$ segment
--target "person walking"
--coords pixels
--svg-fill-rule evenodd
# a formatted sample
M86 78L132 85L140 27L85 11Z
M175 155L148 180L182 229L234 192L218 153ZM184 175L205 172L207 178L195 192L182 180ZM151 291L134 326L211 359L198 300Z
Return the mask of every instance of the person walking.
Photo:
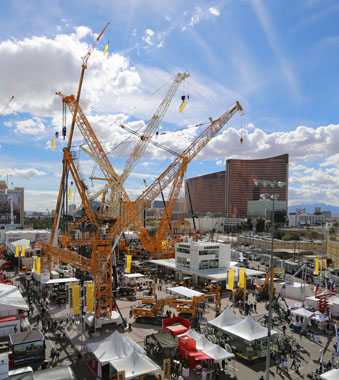
M296 369L296 359L293 359L292 362L290 369Z
M56 353L56 351L54 347L53 346L51 352L51 357L53 363Z
M296 361L296 372L299 376L300 374L299 370L301 363L299 359L298 358Z
M55 354L57 360L58 362L60 357L60 353L59 349L56 349Z

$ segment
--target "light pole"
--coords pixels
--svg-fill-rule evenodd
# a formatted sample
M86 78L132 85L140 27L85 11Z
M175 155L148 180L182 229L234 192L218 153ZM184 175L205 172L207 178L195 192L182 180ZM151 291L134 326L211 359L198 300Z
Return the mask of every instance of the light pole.
M275 200L279 198L279 194L271 194L267 193L260 196L262 199L268 198L272 200L272 206L271 229L272 232L271 241L270 270L269 295L269 302L268 309L269 313L268 322L267 343L266 366L266 380L269 380L270 372L270 352L271 354L270 345L271 340L272 320L272 312L273 290L273 270L274 248L274 228ZM286 185L284 182L263 180L254 179L255 186L269 187L272 189L278 188L282 188Z

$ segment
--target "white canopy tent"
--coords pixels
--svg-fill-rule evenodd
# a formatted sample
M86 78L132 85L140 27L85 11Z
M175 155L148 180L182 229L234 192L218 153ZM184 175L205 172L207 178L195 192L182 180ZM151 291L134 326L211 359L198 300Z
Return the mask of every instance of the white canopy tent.
M159 370L161 369L152 360L147 357L146 351L130 338L129 337L120 335L116 330L115 332L105 339L98 342L88 343L87 345L99 362L100 364L98 368L108 363L118 371L125 371L125 378L128 379Z
M316 311L311 318L311 319L316 321L317 322L321 322L319 323L325 322L329 320L329 317L323 314L319 311Z
M208 322L208 324L221 329L226 326L230 326L240 322L242 319L235 314L228 305L227 305L223 312L216 318Z
M18 309L27 311L30 309L29 308L17 287L12 285L0 284L0 306L2 310L5 310L7 307L13 309Z
M210 356L215 360L217 361L233 358L236 356L234 354L229 352L218 345L213 345L213 347L209 347L203 351L206 354Z
M292 309L291 313L298 316L306 318L310 318L314 313L304 308L301 308L293 310Z
M325 380L338 380L339 378L339 369L333 369L320 375L320 379Z
M105 339L97 342L89 343L87 345L101 364L106 364L106 363L116 359L120 359L129 356L135 349L138 353L145 354L145 351L138 345L134 341L132 344L130 339L121 335L116 331Z
M177 293L181 295L189 298L198 297L202 295L203 295L203 293L181 286L177 287L167 288L169 291Z
M236 357L235 356L234 354L229 352L218 345L213 343L207 339L204 335L198 333L194 330L191 329L186 332L182 334L178 335L178 337L183 336L188 336L193 339L196 340L196 350L201 351L206 354L210 356L215 360L222 360L232 358Z
M125 379L128 379L136 377L152 372L160 370L160 367L153 362L147 355L141 354L134 350L129 356L123 358L110 361L111 365L119 372L121 371L125 371Z
M132 273L130 274L124 274L124 277L129 279L131 278L133 278L146 277L142 274L138 273Z
M20 251L21 250L21 246L24 245L26 251L30 249L31 249L30 241L26 239L21 239L7 244L7 247L11 252L15 254L16 250L16 246L19 246Z
M251 316L247 316L245 319L231 326L226 326L221 329L225 332L240 338L249 342L262 339L267 337L267 333L268 329L264 327L254 320ZM279 333L274 330L271 330L271 337Z

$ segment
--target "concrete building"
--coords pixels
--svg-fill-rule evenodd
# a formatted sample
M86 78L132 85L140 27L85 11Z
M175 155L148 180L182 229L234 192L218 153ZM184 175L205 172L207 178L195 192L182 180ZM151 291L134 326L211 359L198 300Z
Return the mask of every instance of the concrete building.
M181 267L194 270L217 269L223 267L228 268L230 265L231 250L229 244L222 244L211 242L207 242L197 241L199 242L184 243L180 242L175 245L175 258L177 267Z
M322 224L324 220L324 216L322 215L318 215L306 213L290 213L288 217L290 227L318 225Z
M333 265L335 268L339 268L339 238L333 237L332 239L332 237L327 240L327 258L333 260Z
M50 231L48 230L12 230L8 231L4 230L0 230L0 242L4 245L22 239L26 239L31 242L35 242L39 241L48 242L50 241Z
M14 227L24 227L24 188L20 187L16 187L13 189L8 188L5 181L0 181L0 227Z

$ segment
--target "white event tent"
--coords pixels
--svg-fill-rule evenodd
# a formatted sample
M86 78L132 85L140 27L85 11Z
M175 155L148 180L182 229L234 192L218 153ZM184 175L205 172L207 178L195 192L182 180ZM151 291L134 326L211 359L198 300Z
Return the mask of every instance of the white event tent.
M333 369L320 375L320 379L325 380L338 380L339 378L339 369Z
M178 287L167 288L167 290L173 292L177 293L181 295L189 298L198 297L204 294L204 293L199 292L192 289L187 288L182 286L178 286Z
M291 313L298 316L305 318L309 318L315 313L313 312L312 312L304 308L301 308L293 310L292 309Z
M228 305L227 305L223 312L216 318L207 323L211 325L218 328L223 329L223 327L230 326L240 322L242 319L234 313Z
M316 311L311 318L312 320L316 320L315 321L320 323L325 322L329 320L329 317L323 314L319 311Z
M108 363L118 371L125 370L125 378L128 379L152 372L160 370L160 367L147 357L145 350L142 348L130 338L121 335L116 331L105 339L101 341L86 344L100 363L100 365L104 365Z
M234 336L238 337L248 342L252 342L256 340L267 339L267 333L268 329L264 327L254 320L251 316L247 316L244 320L230 326L226 326L221 329L227 334L230 334ZM279 333L274 330L271 330L271 337Z
M188 336L196 341L196 350L201 351L206 354L213 358L214 360L218 361L226 359L234 358L234 354L229 352L217 344L215 344L210 341L203 335L198 333L194 330L191 329L186 332L182 334L178 335L178 337L183 336Z

